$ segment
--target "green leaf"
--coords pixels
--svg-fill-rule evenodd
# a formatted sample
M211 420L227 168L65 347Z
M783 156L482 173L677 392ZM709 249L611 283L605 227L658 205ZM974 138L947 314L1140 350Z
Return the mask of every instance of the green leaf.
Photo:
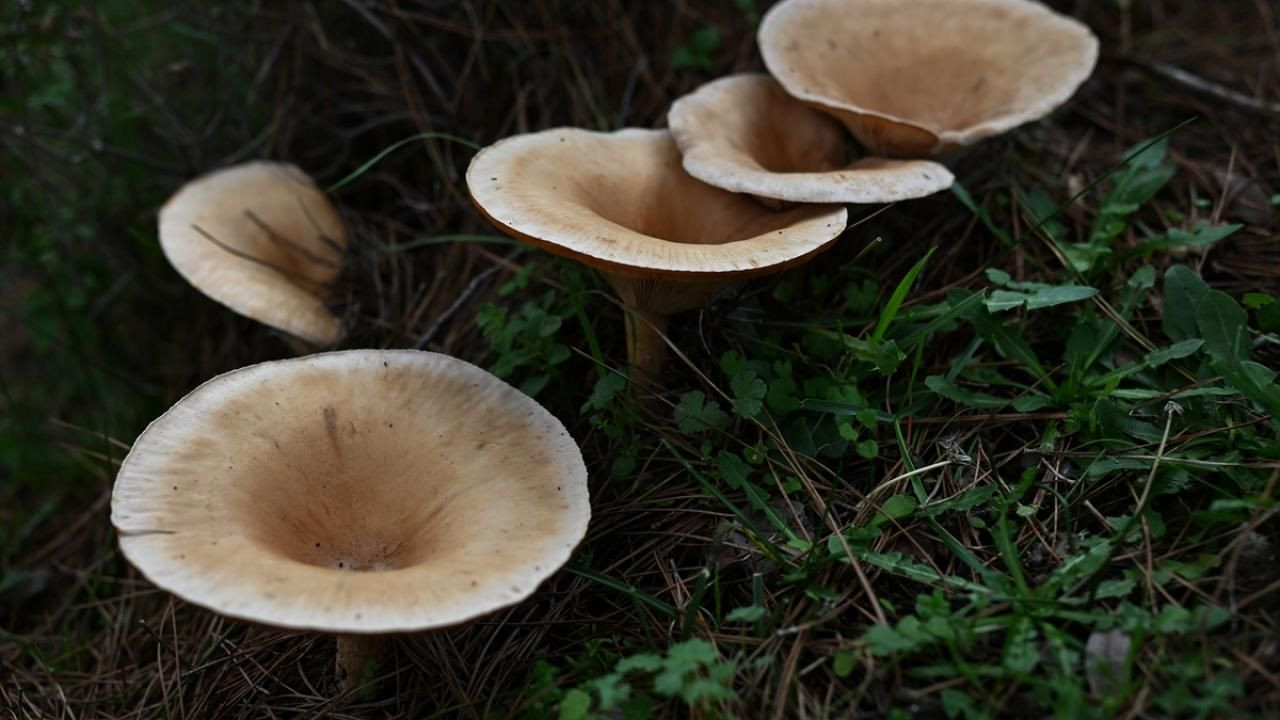
M1169 347L1155 350L1146 355L1142 363L1146 367L1158 367L1171 360L1184 358L1190 356L1200 349L1203 344L1202 339L1189 339L1180 341Z
M720 409L719 405L716 401L707 399L702 391L692 391L683 395L674 410L674 417L680 430L687 434L694 434L713 429L723 429L728 426L730 417Z
M1045 285L1026 291L994 290L984 303L989 311L998 312L1023 307L1029 311L1086 300L1098 294L1098 289L1072 284L1053 286Z
M591 696L584 691L575 688L566 692L560 703L559 716L560 720L581 720L587 717L591 703Z
M927 388L942 397L964 406L981 410L997 410L1005 407L1011 401L984 392L968 390L962 387L943 376L933 375L925 378L925 384Z
M630 684L622 679L622 673L614 672L595 679L588 684L594 690L600 701L600 710L610 710L622 703L626 702L630 698L632 689Z
M1093 596L1097 599L1118 598L1124 598L1131 593L1137 585L1136 580L1132 577L1116 578L1100 582Z
M656 654L648 653L642 653L627 657L619 662L614 670L624 674L635 670L654 672L662 668L663 664L662 658Z
M934 246L919 260L911 267L896 287L885 306L882 310L876 327L871 335L870 342L876 344L883 340L887 331L919 274L938 247Z
M668 665L678 665L684 667L693 667L710 664L718 660L718 654L714 646L709 642L700 638L694 638L671 646L668 651Z
M608 372L598 379L586 403L582 407L580 412L585 413L595 410L602 410L606 409L619 392L623 391L627 385L627 379L623 376L612 372Z
M1204 350L1218 362L1225 362L1248 359L1249 339L1246 326L1247 316L1244 310L1226 293L1211 290L1202 297L1197 307L1196 314L1197 325L1204 340Z
M1207 220L1200 219L1189 229L1173 228L1167 234L1168 245L1174 247L1202 247L1210 245L1228 237L1241 229L1243 225L1235 224L1212 225Z
M896 520L904 518L912 514L916 509L918 504L914 497L906 495L894 495L883 502L880 506L880 513L885 517Z
M750 473L750 467L732 451L719 451L717 462L720 479L734 489L740 489L747 483Z
M766 615L766 609L757 605L750 605L736 608L725 617L725 622L754 622L762 618Z
M887 655L896 652L910 651L916 648L918 643L905 637L889 626L877 624L870 627L861 637L861 641L869 646L873 653L877 655Z
M755 373L749 370L745 370L732 377L730 384L733 397L732 406L733 411L741 417L748 419L753 418L758 415L763 407L763 401L767 393L767 386Z
M734 350L729 350L722 354L720 360L720 366L725 375L731 378L737 375L749 371L749 366L746 360L741 354Z
M987 309L980 307L974 307L965 316L974 327L976 332L985 339L993 343L1001 355L1020 364L1030 372L1037 381L1041 381L1050 391L1056 389L1056 385L1039 362L1033 350L1021 334L1015 333L1008 327L988 313Z
M842 650L837 652L834 658L833 667L833 671L837 677L842 678L848 677L854 669L856 656L851 652Z
M685 69L694 68L709 69L713 66L711 55L721 44L719 32L713 27L705 26L698 29L686 43L675 48L671 55L671 69Z
M1164 305L1163 328L1166 334L1176 342L1192 339L1200 337L1197 320L1197 309L1204 295L1209 291L1208 287L1196 273L1185 266L1175 265L1167 270L1164 277Z
M1196 317L1200 332L1204 339L1204 349L1212 358L1214 368L1237 390L1254 402L1273 418L1273 422L1280 422L1280 388L1273 382L1274 374L1263 366L1248 360L1250 344L1245 311L1229 296L1219 291L1210 291L1205 294L1197 308Z

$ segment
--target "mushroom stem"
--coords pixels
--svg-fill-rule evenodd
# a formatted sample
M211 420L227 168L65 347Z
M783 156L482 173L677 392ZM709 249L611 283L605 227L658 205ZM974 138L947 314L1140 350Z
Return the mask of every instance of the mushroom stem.
M627 348L631 381L637 384L658 382L668 356L668 348L664 337L668 324L668 315L642 310L628 305L626 314Z
M370 663L376 664L381 661L385 648L386 637L379 635L337 635L336 676L341 691L346 692L356 689L364 683L371 667Z

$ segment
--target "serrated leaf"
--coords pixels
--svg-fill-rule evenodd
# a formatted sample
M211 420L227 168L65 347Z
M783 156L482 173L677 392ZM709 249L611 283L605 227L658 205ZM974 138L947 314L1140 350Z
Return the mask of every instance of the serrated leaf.
M649 653L643 653L632 655L620 661L615 668L618 673L625 673L636 670L653 672L662 668L663 664L662 658L655 654Z
M767 393L767 385L753 372L746 370L732 377L730 384L733 397L732 406L733 411L741 417L748 419L754 418L763 409L763 400Z
M692 391L683 395L674 410L674 417L680 430L687 434L694 434L708 430L726 428L729 422L729 416L721 410L718 403L714 400L708 400L702 391Z
M595 410L605 410L619 392L626 388L627 382L625 377L616 373L608 372L600 377L594 386L591 394L579 412L585 413Z
M590 685L598 697L601 710L610 710L622 703L626 702L630 698L632 689L630 684L624 680L619 672L613 672L591 681Z
M748 371L749 367L747 361L743 358L741 354L734 350L729 350L722 354L720 360L720 366L725 375L731 378L741 373Z

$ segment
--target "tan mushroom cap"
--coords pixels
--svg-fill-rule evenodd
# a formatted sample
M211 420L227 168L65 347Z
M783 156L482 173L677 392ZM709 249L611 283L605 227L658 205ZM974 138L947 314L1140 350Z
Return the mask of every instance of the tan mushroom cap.
M143 431L120 468L112 496L112 518L125 556L157 585L190 602L226 615L274 626L340 633L387 633L453 625L522 600L567 560L584 535L589 517L587 474L579 449L558 420L530 398L481 369L445 355L415 351L354 350L262 363L217 376L185 397Z
M683 166L693 177L726 190L792 202L831 203L885 203L922 197L947 189L955 179L946 167L930 160L865 157L846 164L845 131L837 120L788 95L774 79L765 74L747 73L724 77L704 85L673 103L667 121L683 156Z
M748 197L719 189L693 178L682 168L680 151L667 130L626 129L608 133L572 128L562 128L506 138L476 154L468 170L467 183L474 202L489 219L512 235L601 269L632 274L676 276L690 279L728 274L742 277L769 272L799 262L830 244L846 226L846 209L830 205L807 205L780 212L770 211Z
M256 161L215 171L185 184L162 208L159 218L160 243L167 258L180 274L201 292L235 312L320 346L336 342L342 335L342 322L326 308L328 285L339 273L348 238L338 211L305 173L293 165Z
M1091 73L1098 56L1098 40L1085 25L1027 0L784 0L769 11L759 29L759 43L766 65L788 93L832 113L844 121L863 144L878 155L922 156L973 143L1043 116L1066 101Z

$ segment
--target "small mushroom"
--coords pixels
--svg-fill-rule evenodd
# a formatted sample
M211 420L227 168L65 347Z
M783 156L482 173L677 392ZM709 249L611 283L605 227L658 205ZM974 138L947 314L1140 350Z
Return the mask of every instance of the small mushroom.
M454 625L521 601L567 560L585 532L589 518L587 473L579 448L558 420L529 397L473 365L441 354L415 351L350 350L268 362L229 372L202 384L156 420L136 440L118 472L112 496L112 518L124 555L153 583L194 604L228 616L277 627L338 635L338 678L347 689L358 685L369 661L379 658L383 636Z
M348 238L338 211L306 174L293 165L256 161L215 171L187 183L164 205L159 216L159 234L162 250L179 273L201 292L235 312L282 331L314 346L329 346L343 335L342 323L326 306L330 285L341 270Z
M745 73L720 78L675 101L668 114L669 127L683 155L683 168L696 178L723 189L750 194L770 206L781 206L778 201L824 203L885 203L927 196L950 187L955 178L945 166L929 160L865 157L846 163L846 134L838 120L788 95L774 79L765 74Z
M669 314L698 308L722 290L745 278L774 272L802 262L828 246L846 228L846 209L831 205L803 205L779 213L741 196L696 180L682 168L680 152L668 130L624 129L609 133L563 128L510 137L483 150L473 158L467 173L468 188L478 209L504 232L558 254L569 256L601 271L628 309L628 355L635 380L656 380L665 362L667 348L663 338Z
M1086 25L1027 0L785 0L771 8L761 23L758 38L765 64L788 93L840 118L868 150L887 157L925 157L970 144L1042 117L1066 101L1091 73L1098 56L1098 40Z

